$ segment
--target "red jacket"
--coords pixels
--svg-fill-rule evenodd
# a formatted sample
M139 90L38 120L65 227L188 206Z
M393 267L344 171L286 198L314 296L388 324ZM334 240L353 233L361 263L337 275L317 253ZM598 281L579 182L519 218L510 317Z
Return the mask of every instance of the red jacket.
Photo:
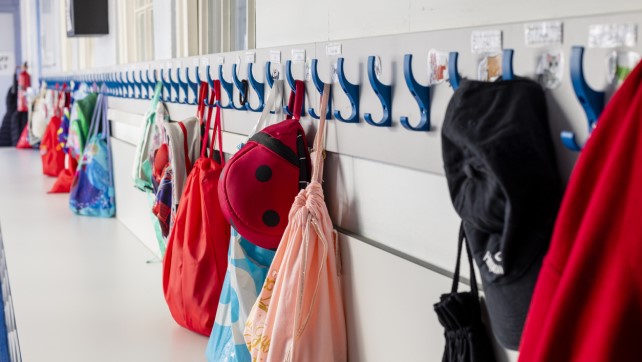
M534 293L522 338L519 361L642 361L642 63L631 74L606 107L594 132L580 156L570 180L558 217L549 251L545 258Z

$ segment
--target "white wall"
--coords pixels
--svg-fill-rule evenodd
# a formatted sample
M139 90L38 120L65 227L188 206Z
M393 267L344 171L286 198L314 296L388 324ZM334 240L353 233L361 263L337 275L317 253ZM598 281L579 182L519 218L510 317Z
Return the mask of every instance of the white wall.
M272 0L256 2L256 40L257 48L303 43L367 37L382 35L486 25L610 13L623 12L642 9L642 1L622 0L603 1L599 0L511 0L489 0L485 1L473 0L331 0L327 1L305 0Z
M28 62L32 79L32 82L39 78L39 60L38 53L39 51L37 15L36 0L20 0L21 31L22 47L22 60Z
M175 9L175 0L153 0L154 46L155 59L169 59L175 57L175 48L176 36L174 31L175 27L174 13L173 9Z
M109 34L101 36L93 37L93 46L94 50L93 55L93 67L102 67L116 65L118 57L117 36L116 3L116 0L108 0L109 24Z

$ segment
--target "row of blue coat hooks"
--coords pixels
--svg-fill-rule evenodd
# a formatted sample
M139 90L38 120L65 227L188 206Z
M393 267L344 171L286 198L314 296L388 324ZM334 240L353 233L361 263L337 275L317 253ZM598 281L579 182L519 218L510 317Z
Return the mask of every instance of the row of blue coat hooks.
M181 69L177 68L175 77L169 68L166 75L164 69L160 69L160 78L156 77L157 73L139 70L137 80L134 71L116 72L76 76L52 77L43 79L49 89L56 85L69 82L105 85L109 96L124 98L149 99L158 80L162 82L165 91L162 97L165 102L184 104L196 104L199 83L201 83L199 66L195 66L195 79L190 79L188 66L184 69L185 77L181 75ZM247 64L248 80L238 78L237 64L232 64L232 81L225 80L222 63L218 65L218 78L222 89L227 95L227 103L217 101L213 104L206 104L210 107L261 112L264 106L265 83L271 88L275 79L271 70L271 61L265 64L265 82L259 82L253 75L254 63ZM585 80L583 69L583 60L584 48L580 46L573 46L570 59L570 71L572 84L576 95L587 117L589 133L593 130L605 104L605 93L591 88ZM404 58L403 69L406 86L417 103L420 113L420 119L415 125L411 124L409 118L404 116L400 117L400 122L403 127L412 131L430 131L430 86L424 86L415 79L412 69L412 54L406 54ZM364 113L364 122L377 127L392 127L392 85L384 84L378 79L375 70L376 56L369 56L367 66L368 80L379 100L383 110L382 118L376 121L370 113ZM346 78L344 71L345 58L341 57L337 61L337 73L338 83L352 105L350 115L345 115L339 110L332 111L330 103L326 117L349 123L359 123L359 99L360 85L352 83ZM461 77L458 71L458 52L450 52L448 70L451 87L456 91L461 81ZM513 69L513 49L503 49L502 80L511 80L516 78ZM569 150L580 151L582 147L578 144L574 132L563 131L560 136L563 143ZM324 86L317 69L318 59L312 59L310 72L313 85L320 93ZM292 90L296 89L291 67L292 63L289 59L285 64L285 78ZM205 81L214 88L214 79L207 64ZM254 106L249 103L250 88L257 94L258 104ZM319 114L310 106L307 111L312 118L319 119ZM234 98L234 88L238 90L238 103ZM287 105L283 110L289 114L293 114ZM189 91L193 94L190 102Z

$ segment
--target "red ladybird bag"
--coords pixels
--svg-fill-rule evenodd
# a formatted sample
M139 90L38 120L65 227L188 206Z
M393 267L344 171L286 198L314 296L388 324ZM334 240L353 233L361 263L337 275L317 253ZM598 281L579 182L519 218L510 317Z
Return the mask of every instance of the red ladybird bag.
M178 209L175 223L171 229L166 252L163 262L163 290L171 314L178 324L197 333L209 336L212 329L227 268L227 258L230 236L230 226L220 210L219 204L218 185L223 165L214 159L214 140L218 138L220 161L224 162L222 151L222 138L220 108L217 108L212 139L209 149L209 155L206 155L212 111L210 107L208 114L201 149L201 156L195 163L187 178ZM208 90L206 83L202 83L198 117L202 121L205 107L204 103ZM214 89L217 100L219 97L219 89ZM215 100L212 96L210 104Z
M62 90L57 93L57 97L54 106L53 114L45 130L45 132L41 140L40 149L43 174L54 177L57 177L64 168L65 153L58 139L58 129L60 128L61 122L62 110L66 102L65 93L65 86L63 86Z
M268 249L276 249L288 223L288 213L298 192L307 186L310 180L310 157L305 133L299 122L305 90L303 81L296 81L296 92L291 92L289 100L289 109L293 110L293 115L278 123L267 127L252 136L244 146L225 165L219 186L221 209L234 228L246 239L256 245ZM266 103L260 122L271 111Z

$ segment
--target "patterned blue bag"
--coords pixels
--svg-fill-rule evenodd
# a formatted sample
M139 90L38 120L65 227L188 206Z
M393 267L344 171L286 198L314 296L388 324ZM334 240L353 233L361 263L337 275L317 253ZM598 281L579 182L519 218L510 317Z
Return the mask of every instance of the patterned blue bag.
M264 283L268 271L275 254L275 251L256 246L240 236L232 226L231 231L230 246L228 254L228 266L220 298L214 325L207 347L206 356L209 362L251 362L251 357L245 342L243 335L247 318Z
M76 171L70 194L70 207L73 212L80 215L103 217L113 217L115 213L115 198L110 141L110 128L107 116L107 96L103 94L107 89L103 86L95 107L89 132L89 140L86 145Z

